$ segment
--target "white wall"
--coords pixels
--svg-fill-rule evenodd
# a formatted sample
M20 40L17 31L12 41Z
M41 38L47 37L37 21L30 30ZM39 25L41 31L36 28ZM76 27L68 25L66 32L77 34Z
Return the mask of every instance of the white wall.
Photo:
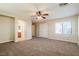
M0 43L2 43L12 41L14 40L14 19L10 17L4 16L0 16Z
M46 23L41 23L37 26L39 27L39 31L38 35L40 36L37 37L41 37L48 38L48 24Z
M78 20L78 17L76 16L71 16L73 17L68 17L54 20L53 21L49 21L49 39L53 39L65 41L77 43L78 39L78 22L77 24ZM65 34L56 34L55 31L55 23L59 22L63 22L64 21L71 21L72 25L71 24L72 28L72 34L71 35Z
M77 16L65 17L65 18L61 18L61 19L54 19L44 23L45 26L44 26L41 23L39 23L40 24L40 26L38 26L39 27L38 36L42 35L43 38L43 35L46 35L44 37L46 36L47 37L46 31L45 31L47 28L44 27L47 26L48 23L48 31L47 32L48 32L48 37L49 39L61 40L62 41L74 42L74 43L77 43L78 40L78 16L76 15ZM55 33L55 24L56 22L71 21L72 22L72 34L71 35L61 34L59 35ZM40 31L40 27L41 27L41 31ZM39 35L39 33L42 33ZM43 31L43 30L45 30ZM43 35L42 34L43 34Z
M26 36L27 40L32 39L32 21L29 19L27 19L26 22L26 32L27 38Z
M41 23L39 26L39 33L40 37L43 37L48 38L48 24L46 23Z
M78 46L79 44L79 13L78 15Z

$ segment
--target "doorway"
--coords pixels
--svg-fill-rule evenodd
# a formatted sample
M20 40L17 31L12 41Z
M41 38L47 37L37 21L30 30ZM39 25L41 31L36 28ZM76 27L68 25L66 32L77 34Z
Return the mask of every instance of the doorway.
M36 37L36 24L34 23L32 23L32 37Z

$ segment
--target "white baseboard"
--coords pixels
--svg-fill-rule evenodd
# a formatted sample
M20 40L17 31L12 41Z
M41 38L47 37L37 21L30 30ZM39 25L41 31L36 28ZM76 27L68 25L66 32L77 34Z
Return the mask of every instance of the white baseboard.
M0 43L12 42L11 41L13 40L8 40L4 41L0 41Z

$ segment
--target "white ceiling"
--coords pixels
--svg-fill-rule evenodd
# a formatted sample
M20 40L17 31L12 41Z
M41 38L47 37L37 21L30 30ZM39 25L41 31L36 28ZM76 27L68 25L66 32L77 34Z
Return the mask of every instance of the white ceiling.
M18 17L22 19L26 19L28 17L32 16L32 14L36 12L37 10L38 12L37 7L40 11L41 10L44 12L48 12L49 14L50 15L46 18L51 19L52 19L64 17L73 15L78 14L79 10L79 4L77 3L74 4L70 3L68 5L61 7L60 8L59 3L36 3L38 4L32 3L0 3L0 14L10 15L11 16Z

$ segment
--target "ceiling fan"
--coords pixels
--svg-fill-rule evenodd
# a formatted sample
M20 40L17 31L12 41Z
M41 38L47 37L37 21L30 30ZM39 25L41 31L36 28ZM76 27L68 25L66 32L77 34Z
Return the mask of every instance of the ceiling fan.
M33 13L32 17L33 15L34 19L46 19L46 16L48 16L48 13L46 12L44 12L37 7L40 7L36 4L34 4L35 8L37 11L34 13Z
M37 17L42 17L40 18L46 19L46 16L48 16L48 13L42 13L42 11L38 11L35 13Z

